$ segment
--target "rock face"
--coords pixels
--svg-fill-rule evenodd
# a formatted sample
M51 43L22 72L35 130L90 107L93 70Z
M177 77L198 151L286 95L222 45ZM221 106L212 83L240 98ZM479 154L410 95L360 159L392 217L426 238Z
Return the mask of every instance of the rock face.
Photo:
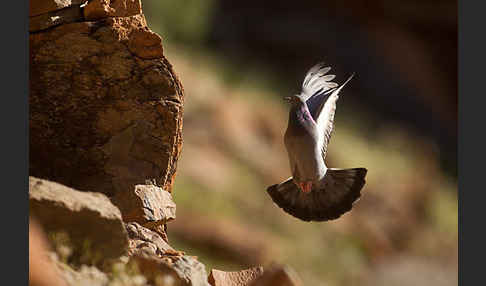
M120 212L110 201L106 196L100 193L81 192L53 182L29 177L29 208L30 214L34 215L47 233L66 232L73 247L73 256L79 263L92 264L100 264L104 261L117 258L126 252L128 244L127 234L122 221ZM85 256L89 252L91 256Z
M171 192L181 145L183 89L171 65L164 56L161 38L148 28L139 0L102 1L98 0L90 1L80 16L79 4L68 1L31 1L31 15L36 15L39 27L31 26L30 45L30 175L58 182L82 191L97 191L112 196L118 193L132 191L135 185L145 183L146 179L155 179L157 185ZM75 11L65 17L55 18L69 10ZM100 9L109 11L104 15Z

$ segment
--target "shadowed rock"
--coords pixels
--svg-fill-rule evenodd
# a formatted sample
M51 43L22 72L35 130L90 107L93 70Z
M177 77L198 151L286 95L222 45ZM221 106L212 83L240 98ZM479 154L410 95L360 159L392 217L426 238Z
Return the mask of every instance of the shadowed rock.
M29 177L29 212L35 216L47 233L54 234L64 232L68 235L73 251L73 259L86 264L100 264L104 261L117 258L125 253L128 245L128 237L122 221L120 212L110 201L106 196L100 193L84 192L77 191L57 183L31 177Z

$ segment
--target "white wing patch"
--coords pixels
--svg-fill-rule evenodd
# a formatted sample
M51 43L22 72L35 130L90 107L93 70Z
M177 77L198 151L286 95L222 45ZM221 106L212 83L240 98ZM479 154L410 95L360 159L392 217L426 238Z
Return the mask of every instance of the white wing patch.
M305 77L302 86L302 90L301 95L305 101L314 95L323 93L329 90L338 86L335 82L331 82L336 76L331 74L326 75L331 69L331 67L325 67L323 62L317 64L310 68Z
M330 95L326 101L321 111L318 115L318 117L316 121L318 130L321 134L322 141L321 150L323 158L325 160L328 145L333 129L333 124L334 116L336 108L336 103L339 97L339 93L342 89L352 78L354 75L353 73L340 87L335 89Z
M317 125L317 128L320 134L319 144L321 147L323 160L324 158L325 160L327 148L333 129L333 123L337 100L338 100L340 91L349 81L355 74L351 75L340 87L337 83L331 81L336 77L332 74L327 74L331 69L331 67L326 67L322 61L310 68L305 77L302 86L301 98L304 99L311 114Z

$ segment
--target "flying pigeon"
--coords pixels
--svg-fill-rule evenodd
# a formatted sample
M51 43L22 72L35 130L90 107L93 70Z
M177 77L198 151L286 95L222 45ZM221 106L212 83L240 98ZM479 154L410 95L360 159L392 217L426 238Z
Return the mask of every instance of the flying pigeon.
M272 199L278 206L291 215L304 221L324 221L336 219L352 209L353 204L360 196L360 192L365 183L367 168L356 168L346 169L328 168L325 163L326 152L333 128L333 120L339 93L354 75L350 76L341 86L332 81L336 76L328 73L331 68L326 66L322 63L318 63L308 71L303 82L301 94L285 97L290 104L288 126L284 136L284 141L289 159L292 177L281 183L270 186L266 189Z

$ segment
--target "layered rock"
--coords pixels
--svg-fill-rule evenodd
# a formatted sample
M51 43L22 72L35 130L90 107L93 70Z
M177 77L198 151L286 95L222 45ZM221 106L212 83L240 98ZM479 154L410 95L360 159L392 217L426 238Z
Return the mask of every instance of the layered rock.
M60 277L64 278L68 285L105 285L123 277L131 283L140 282L132 285L159 285L160 281L170 282L174 285L207 286L207 275L204 265L195 258L175 249L168 244L159 233L146 228L135 222L123 224L120 212L104 194L78 191L56 183L32 177L29 182L30 213L40 224L31 223L31 276L42 285L61 285L65 285ZM45 253L49 248L39 235L41 227L46 231L55 251L50 260ZM120 273L114 273L112 269L122 267ZM130 274L129 268L136 268L136 273ZM46 268L45 278L40 267Z

